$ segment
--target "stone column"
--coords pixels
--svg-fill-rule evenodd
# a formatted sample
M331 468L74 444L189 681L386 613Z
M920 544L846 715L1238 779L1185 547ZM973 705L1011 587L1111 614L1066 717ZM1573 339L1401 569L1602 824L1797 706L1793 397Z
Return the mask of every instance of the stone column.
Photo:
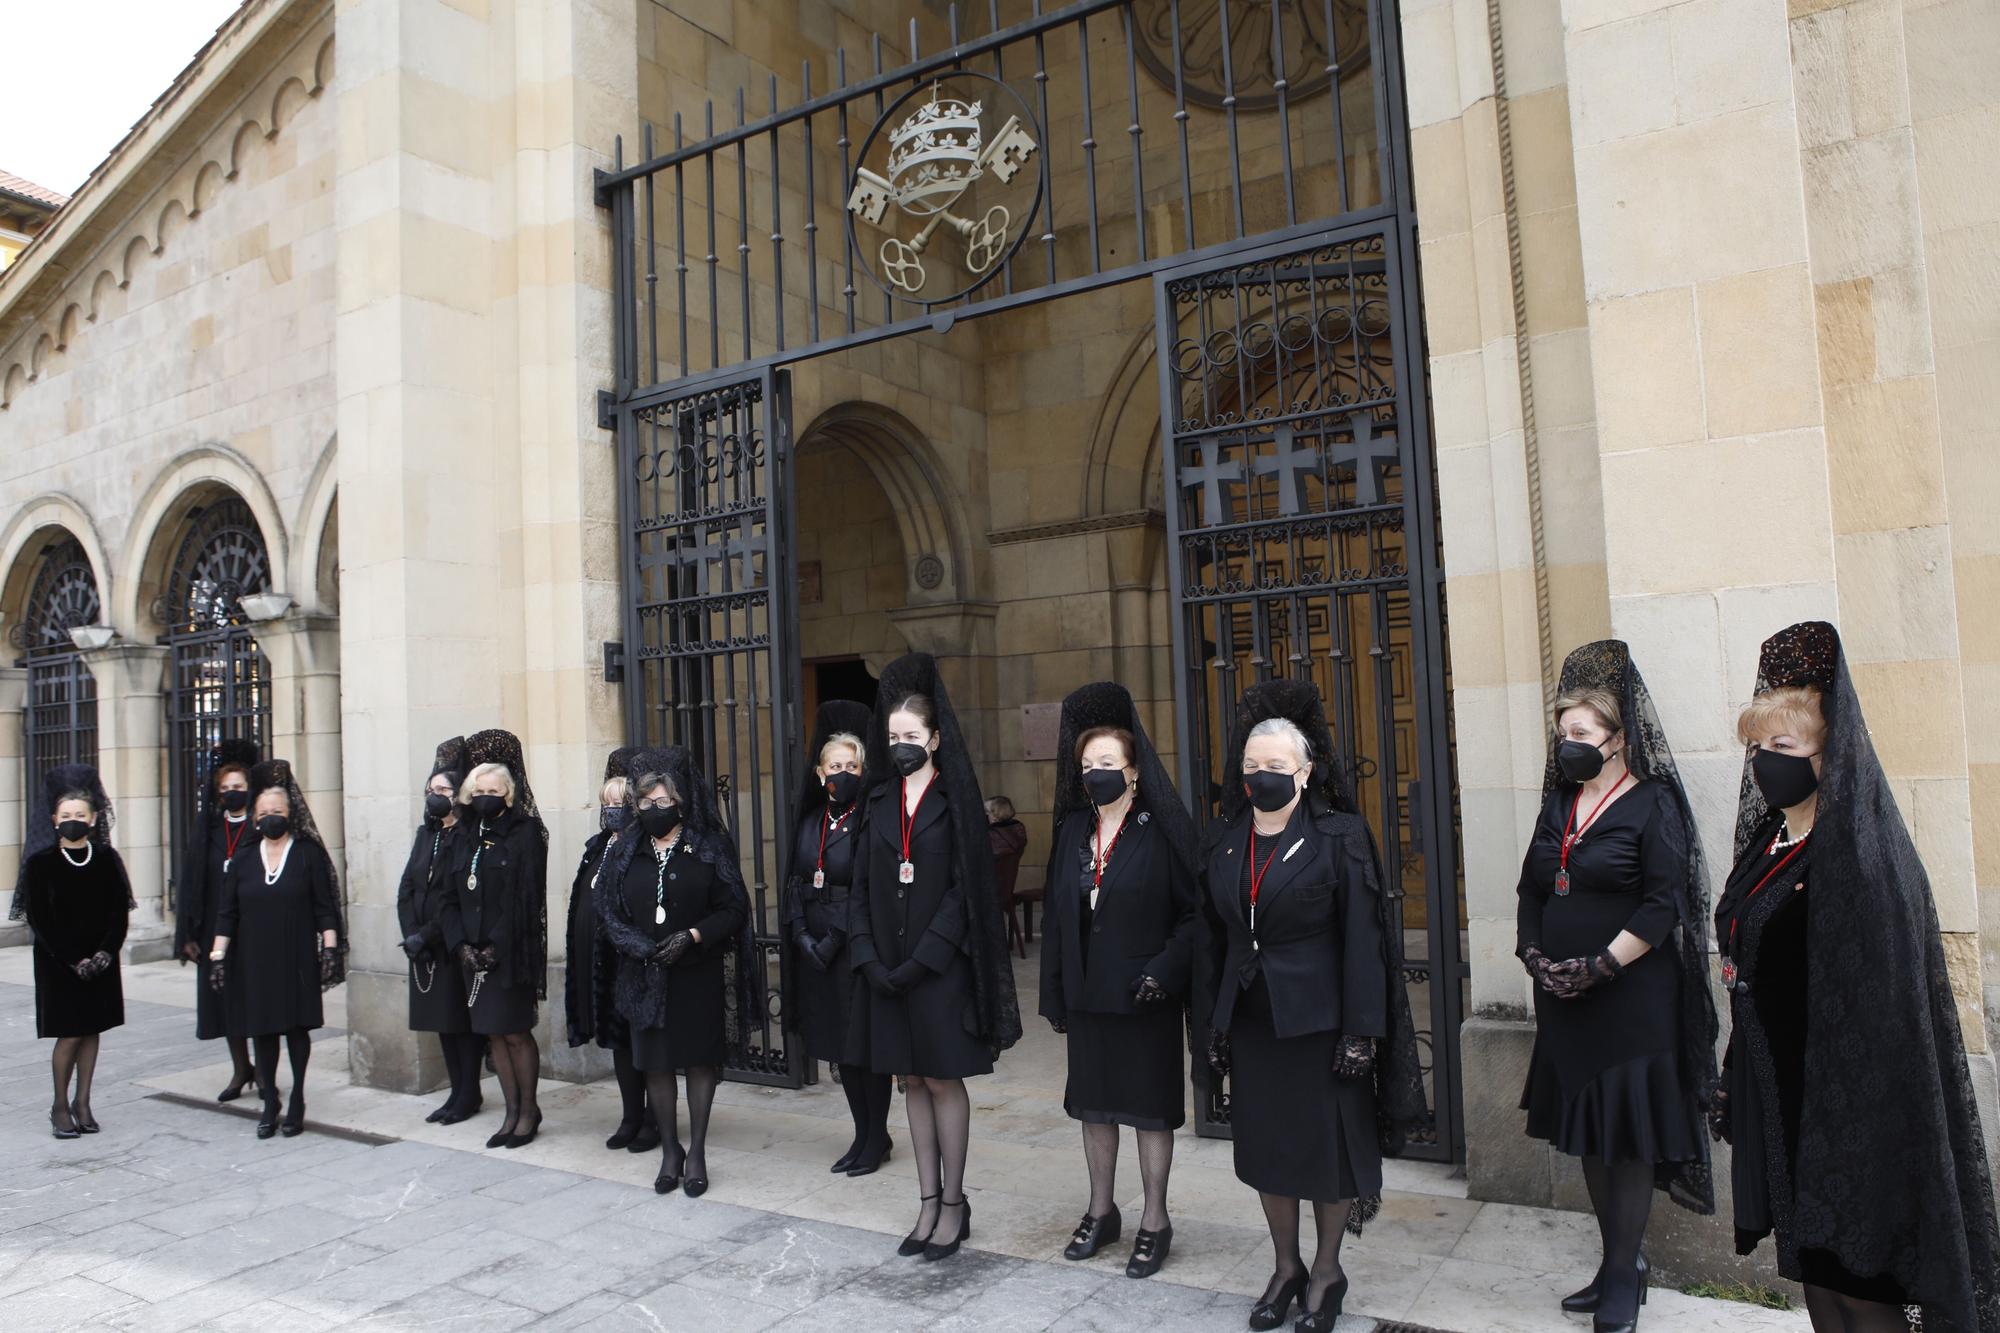
M271 669L272 715L268 753L291 760L298 783L339 873L345 847L340 726L341 689L339 620L336 616L304 612L295 608L277 617L253 622L250 628Z
M165 920L164 893L171 862L164 749L165 727L164 693L169 652L165 647L119 642L80 654L97 685L98 769L116 810L114 842L126 866L136 903L124 950L125 961L134 963L168 958L172 949L172 925Z
M27 669L19 667L0 668L0 896L11 903L12 890L18 873L25 816L25 716ZM0 947L27 943L26 928L22 923L8 920L0 910Z

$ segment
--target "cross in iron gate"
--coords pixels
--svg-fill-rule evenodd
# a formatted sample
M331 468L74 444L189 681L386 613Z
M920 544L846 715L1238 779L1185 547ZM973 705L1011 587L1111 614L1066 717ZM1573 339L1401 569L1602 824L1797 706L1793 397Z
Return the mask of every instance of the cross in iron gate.
M1214 526L1224 521L1227 502L1224 486L1231 483L1240 484L1245 480L1244 462L1239 458L1224 462L1219 461L1220 442L1207 438L1199 443L1201 462L1199 466L1182 468L1178 482L1182 489L1202 488L1202 526Z
M1318 475L1321 459L1319 450L1312 447L1295 447L1295 435L1290 422L1278 426L1274 440L1275 452L1253 460L1251 467L1252 474L1259 477L1275 474L1279 480L1279 513L1287 518L1302 513L1303 507L1299 478L1301 474Z
M1347 445L1336 443L1331 446L1333 467L1354 467L1356 477L1356 500L1359 505L1375 505L1383 502L1381 481L1383 470L1401 463L1396 437L1377 435L1374 414L1364 411L1349 414L1348 425L1354 439Z

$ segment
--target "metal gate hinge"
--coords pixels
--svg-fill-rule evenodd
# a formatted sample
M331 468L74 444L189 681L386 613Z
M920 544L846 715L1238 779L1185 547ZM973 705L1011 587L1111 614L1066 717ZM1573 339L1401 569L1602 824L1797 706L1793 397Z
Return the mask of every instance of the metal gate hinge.
M622 683L624 677L625 659L625 648L622 642L607 641L603 643L604 679L606 683Z
M613 391L601 389L596 394L597 414L597 424L600 429L609 431L615 429L616 421Z

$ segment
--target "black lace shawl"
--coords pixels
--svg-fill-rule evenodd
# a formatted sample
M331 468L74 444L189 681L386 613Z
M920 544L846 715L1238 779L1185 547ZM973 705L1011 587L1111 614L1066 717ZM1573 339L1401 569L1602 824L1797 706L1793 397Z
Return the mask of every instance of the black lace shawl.
M454 779L454 801L457 788L463 781L469 770L468 744L464 736L454 736L440 742L436 748L429 778L434 778L443 772Z
M1854 1274L1889 1274L1922 1309L1925 1333L1996 1333L2000 1328L2000 1240L1994 1192L1929 881L1872 744L1836 630L1824 622L1801 622L1781 631L1763 644L1756 691L1789 685L1818 685L1826 731L1811 844L1813 899L1807 927L1808 1019L1793 1197L1772 1197L1781 1271L1796 1278L1800 1249L1827 1249ZM1735 849L1740 859L1769 813L1745 757Z
M1223 772L1221 809L1224 817L1212 823L1202 859L1229 827L1239 827L1249 804L1240 774L1249 733L1260 721L1285 717L1301 730L1311 750L1312 770L1306 789L1307 802L1353 821L1345 833L1358 844L1356 858L1371 869L1377 886L1388 994L1389 1035L1377 1041L1372 1076L1379 1144L1386 1155L1400 1154L1411 1135L1433 1131L1435 1123L1428 1105L1414 1023L1404 977L1402 891L1399 883L1385 877L1372 831L1361 816L1339 770L1339 756L1319 692L1309 680L1273 679L1249 687L1237 705L1230 747ZM1380 1195L1355 1202L1347 1227L1357 1235L1380 1208Z
M327 875L332 889L339 921L336 931L333 967L322 972L321 990L327 990L345 981L345 959L350 941L345 924L345 904L343 892L330 854L299 788L288 759L272 758L256 764L249 773L252 819L257 796L266 791L275 789L285 791L290 809L291 836L314 845L325 862Z
M673 786L682 815L681 837L688 851L710 867L741 901L745 916L725 958L726 1037L733 1051L745 1051L752 1032L760 1029L766 1002L761 954L754 937L754 917L734 841L723 823L713 788L686 747L672 746L638 751L627 759L631 778L625 797L636 829L639 776L664 773ZM634 1027L660 1027L666 1024L666 968L643 961L658 944L630 915L622 887L633 857L652 841L641 832L617 839L605 854L594 899L602 929L619 956L614 992L618 1012Z
M912 694L923 694L933 701L939 740L934 763L948 801L955 869L966 894L967 950L974 988L974 1011L965 1016L968 1033L996 1053L1014 1046L1022 1034L1022 1023L1003 920L1000 913L984 813L984 800L970 753L933 657L918 651L892 661L880 676L877 707L867 735L871 754L888 755L887 726L889 711ZM873 770L877 786L897 776L891 765Z
M25 883L28 863L32 857L56 845L59 839L53 823L53 811L62 794L77 791L88 792L98 816L89 838L99 848L111 849L114 810L97 770L88 764L59 765L44 773L40 782L31 788L25 835L20 853L20 866L8 913L9 920L24 920L26 915ZM128 889L128 911L136 908L136 901Z
M599 1032L599 1020L595 1010L597 997L603 993L601 969L611 961L602 956L605 942L594 903L589 921L576 920L584 892L599 876L604 849L612 840L603 805L599 806L599 832L587 840L572 881L566 926L566 966L571 979L565 990L566 1035L570 1047L583 1045ZM631 779L630 763L640 748L628 746L616 748L608 754L599 787L615 778Z
M1681 963L1678 1062L1682 1079L1704 1106L1719 1080L1715 1051L1720 1026L1709 984L1708 930L1710 915L1707 876L1694 816L1656 708L1625 642L1613 639L1586 644L1572 651L1563 664L1558 693L1565 696L1596 688L1617 698L1621 710L1626 764L1635 781L1652 781L1672 798L1660 807L1671 822L1660 831L1680 853L1684 869L1677 892L1679 921L1674 939ZM1660 1165L1655 1184L1679 1205L1703 1216L1715 1212L1713 1176L1707 1139L1698 1135L1698 1160ZM1543 784L1544 805L1551 794L1576 787L1563 777L1556 758L1560 739L1551 721Z
M516 788L512 809L532 824L545 850L549 842L549 831L541 818L525 770L525 762L521 743L513 733L498 728L479 731L466 738L466 778L473 769L490 762L506 766ZM547 890L545 876L543 884L527 886L535 891L533 909L537 927L533 936L519 931L514 942L513 974L517 977L533 977L538 999L546 999L548 946L547 933ZM475 836L481 821L469 807L459 809L458 826Z

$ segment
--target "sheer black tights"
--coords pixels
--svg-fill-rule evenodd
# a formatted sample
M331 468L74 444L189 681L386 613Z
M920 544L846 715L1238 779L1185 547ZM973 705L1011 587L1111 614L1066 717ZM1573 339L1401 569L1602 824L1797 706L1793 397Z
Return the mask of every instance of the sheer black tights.
M99 1034L56 1039L51 1064L54 1097L52 1108L58 1128L70 1128L73 1121L70 1109L72 1100L84 1123L94 1123L91 1112L90 1094L100 1042ZM75 1084L74 1095L70 1090L73 1079Z
M1622 1322L1636 1318L1638 1307L1637 1264L1652 1203L1655 1169L1647 1162L1608 1162L1586 1155L1580 1161L1601 1236L1600 1297L1599 1316L1607 1322Z
M310 1032L304 1028L295 1028L283 1034L292 1076L290 1102L294 1116L303 1114L305 1076L310 1057L311 1045ZM265 1102L270 1103L277 1100L277 1062L280 1037L277 1033L252 1037L257 1079Z
M940 1244L949 1244L962 1234L965 1214L963 1181L969 1142L970 1106L968 1092L962 1079L934 1079L913 1075L906 1078L906 1105L920 1188L919 1219L911 1237L928 1237ZM944 1226L943 1212L948 1209L954 1214L948 1231Z
M1291 1196L1259 1193L1274 1248L1274 1275L1261 1300L1267 1302L1274 1299L1280 1287L1306 1270L1300 1248L1301 1201ZM1316 1254L1311 1266L1305 1309L1316 1309L1325 1291L1344 1277L1339 1257L1352 1201L1343 1200L1331 1202L1312 1201L1316 1232Z
M1167 1223L1166 1199L1168 1179L1171 1170L1173 1137L1171 1131L1136 1131L1144 1200L1140 1228L1151 1231L1161 1230ZM1115 1183L1120 1133L1118 1125L1083 1123L1082 1130L1091 1190L1088 1211L1092 1217L1105 1217L1116 1203Z
M689 1124L689 1138L684 1153L682 1175L696 1179L706 1180L705 1145L713 1103L719 1082L719 1071L714 1067L694 1066L685 1071ZM644 1080L650 1107L661 1132L663 1163L684 1152L679 1141L678 1106L676 1075L672 1072L645 1071Z
M492 1059L505 1101L505 1117L497 1132L508 1135L537 1130L543 1118L538 1103L540 1053L535 1034L531 1031L496 1035L490 1038Z
M1910 1324L1903 1307L1848 1296L1823 1287L1805 1283L1804 1294L1814 1333L1907 1333Z

